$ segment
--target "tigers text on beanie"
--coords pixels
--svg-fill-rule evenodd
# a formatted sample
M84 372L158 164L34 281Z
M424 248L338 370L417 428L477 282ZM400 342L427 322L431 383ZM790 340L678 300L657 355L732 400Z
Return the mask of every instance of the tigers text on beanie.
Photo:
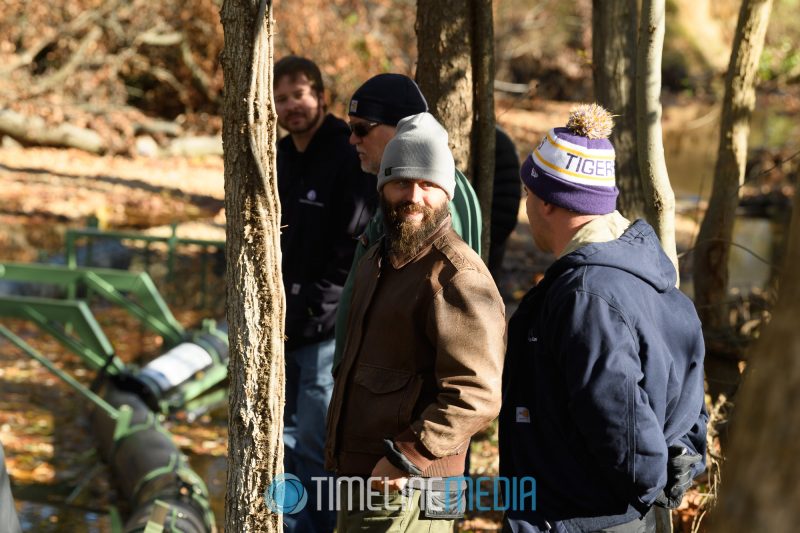
M599 215L613 212L616 207L616 200L619 191L615 183L615 151L608 137L613 129L613 120L609 112L597 104L583 104L572 110L566 126L551 129L524 162L520 170L521 179L540 199L578 213Z
M446 131L430 113L420 113L404 118L398 123L395 136L388 142L384 151L378 176L377 188L379 192L387 182L398 179L417 179L431 182L443 189L452 201L455 187L455 166L453 157L448 144L448 135Z

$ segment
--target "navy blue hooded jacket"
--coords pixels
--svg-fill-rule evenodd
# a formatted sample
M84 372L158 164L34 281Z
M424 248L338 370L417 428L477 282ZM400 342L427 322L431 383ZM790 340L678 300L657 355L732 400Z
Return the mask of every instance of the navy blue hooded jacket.
M667 482L667 447L679 443L704 457L707 415L704 404L703 373L704 345L700 322L691 301L675 287L676 271L662 250L653 229L641 219L632 224L618 240L586 245L556 261L547 271L543 280L526 295L510 322L503 382L503 405L500 417L500 475L535 477L537 511L509 510L509 519L579 522L586 517L605 517L607 526L627 522L645 513ZM694 476L704 470L704 461L695 468Z

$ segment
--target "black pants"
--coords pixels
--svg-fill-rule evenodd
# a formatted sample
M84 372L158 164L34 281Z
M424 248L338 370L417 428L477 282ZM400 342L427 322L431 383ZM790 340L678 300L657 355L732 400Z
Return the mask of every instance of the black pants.
M654 505L641 519L636 519L627 523L600 530L596 533L656 533L657 529L656 527L657 523L656 515L657 509Z
M668 521L669 511L653 506L642 518L633 520L619 525L587 531L567 521L549 522L545 521L535 524L517 520L504 519L503 528L503 533L609 533L665 533L670 530L657 527L658 522L666 516Z

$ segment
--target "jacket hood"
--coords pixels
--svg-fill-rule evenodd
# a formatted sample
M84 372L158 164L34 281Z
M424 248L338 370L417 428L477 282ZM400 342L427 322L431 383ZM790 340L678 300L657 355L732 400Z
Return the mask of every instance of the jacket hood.
M675 286L677 281L677 274L672 263L663 250L653 228L643 220L636 220L617 240L586 245L560 258L547 270L548 277L553 274L559 274L567 269L591 265L603 266L620 269L640 278L660 292L664 292Z

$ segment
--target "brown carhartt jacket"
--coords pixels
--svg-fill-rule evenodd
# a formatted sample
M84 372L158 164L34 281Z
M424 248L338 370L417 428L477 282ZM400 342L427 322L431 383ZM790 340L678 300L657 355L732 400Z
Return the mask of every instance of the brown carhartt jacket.
M383 438L392 438L398 447L427 477L462 475L470 436L485 427L499 412L501 396L501 377L505 346L504 304L487 269L477 254L451 229L449 216L414 257L385 256L383 239L371 248L357 266L356 279L342 362L336 372L333 394L328 414L325 467L342 475L368 475L384 453Z

